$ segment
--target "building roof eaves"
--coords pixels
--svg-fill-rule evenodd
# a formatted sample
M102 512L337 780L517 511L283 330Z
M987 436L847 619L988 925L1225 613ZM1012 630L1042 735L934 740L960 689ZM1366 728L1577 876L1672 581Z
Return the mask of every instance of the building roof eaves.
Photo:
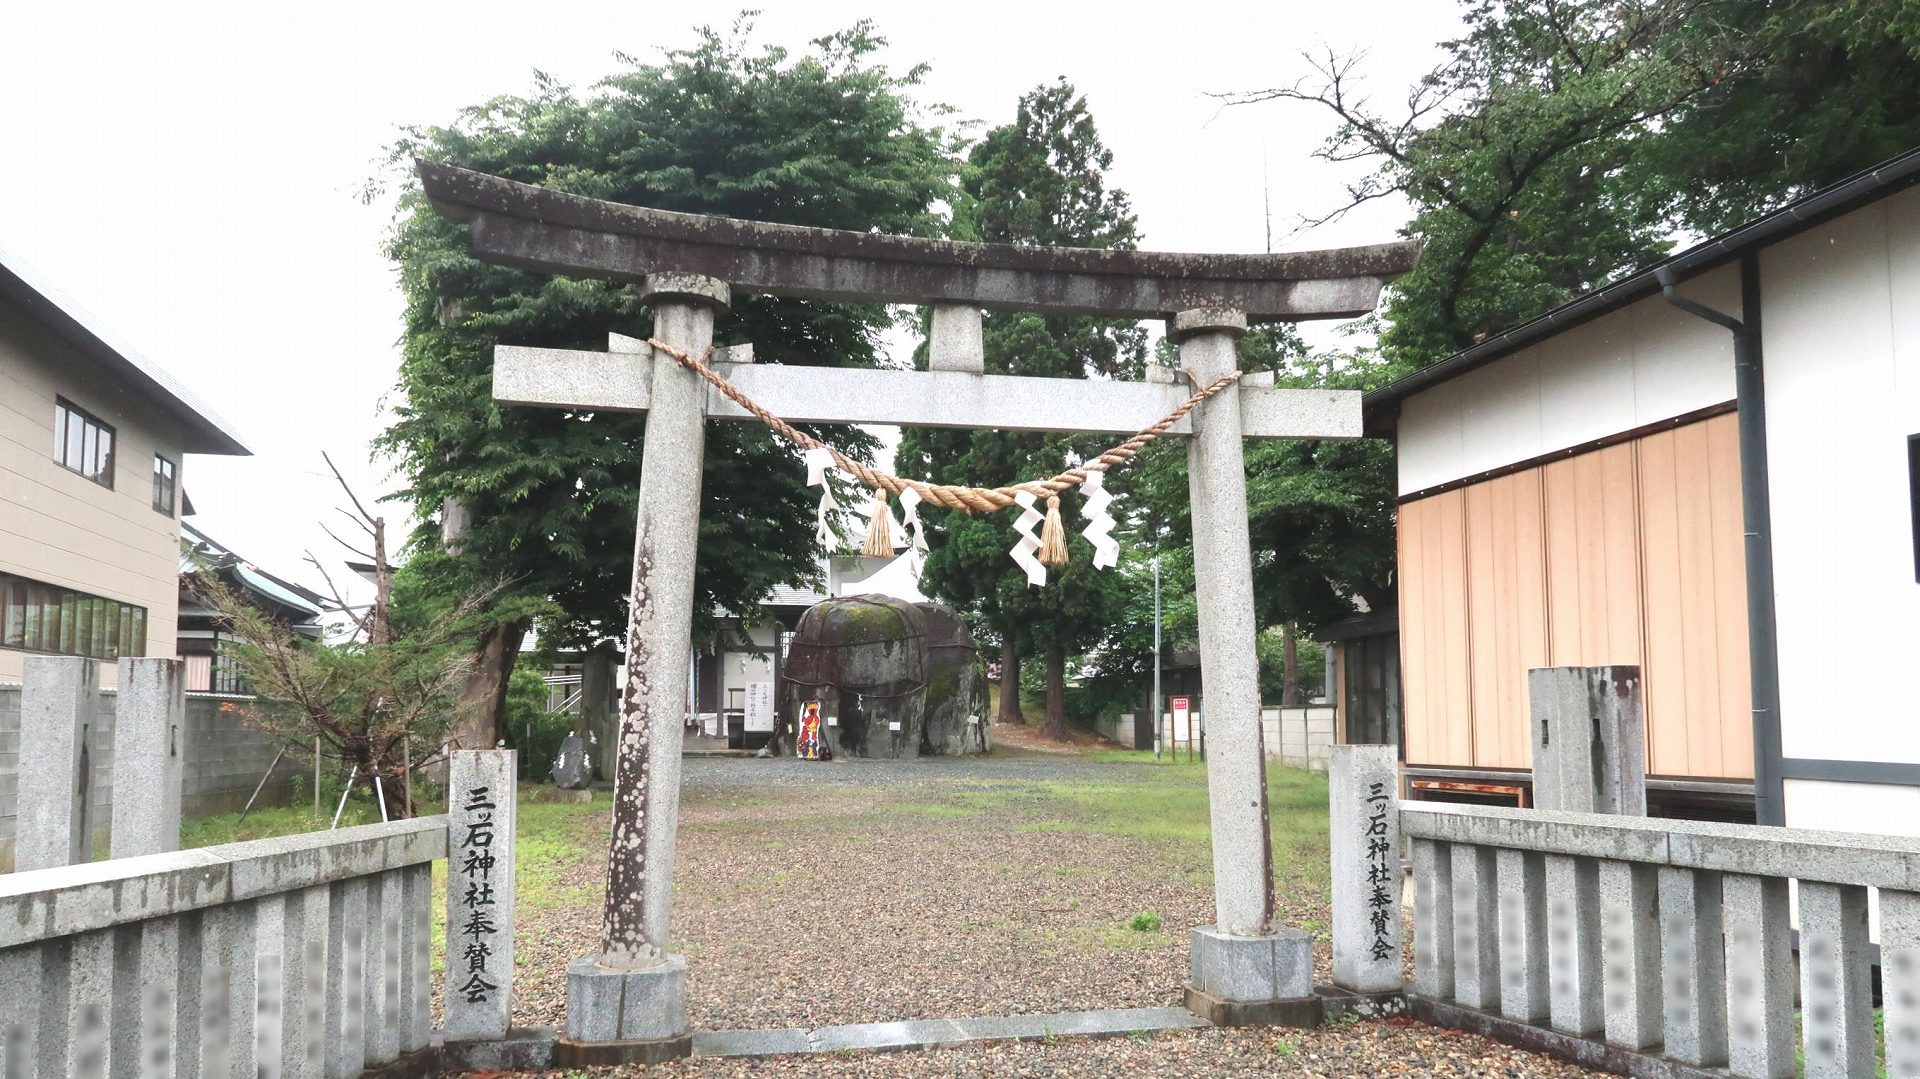
M109 373L154 402L188 429L187 452L239 456L252 455L228 422L220 418L150 359L124 343L62 291L39 276L19 257L0 247L0 295L11 297L42 323L81 350Z

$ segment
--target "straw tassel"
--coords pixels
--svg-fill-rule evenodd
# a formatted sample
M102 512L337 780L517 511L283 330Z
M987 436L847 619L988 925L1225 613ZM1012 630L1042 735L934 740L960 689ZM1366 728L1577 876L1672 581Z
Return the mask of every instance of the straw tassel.
M891 513L888 505L887 494L883 488L876 488L871 510L871 518L861 554L870 557L891 557L894 553L891 535Z
M1058 495L1049 495L1048 506L1042 531L1039 561L1046 566L1062 566L1068 564L1069 556Z

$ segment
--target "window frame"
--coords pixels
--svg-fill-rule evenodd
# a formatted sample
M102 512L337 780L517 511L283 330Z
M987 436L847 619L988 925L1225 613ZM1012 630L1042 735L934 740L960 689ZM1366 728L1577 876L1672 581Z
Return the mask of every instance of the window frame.
M149 611L145 607L10 573L0 572L0 649L41 654L82 656L107 661L145 656Z
M59 466L109 490L115 490L114 477L118 447L117 428L62 396L56 395L55 402L53 461ZM76 453L73 424L76 419L82 423ZM85 466L98 457L99 474L90 473ZM102 457L99 443L104 434L106 445ZM77 456L78 462L70 458Z
M178 467L176 462L162 454L156 453L154 457L152 509L169 517L175 517L178 500ZM165 497L163 502L162 495L163 483Z

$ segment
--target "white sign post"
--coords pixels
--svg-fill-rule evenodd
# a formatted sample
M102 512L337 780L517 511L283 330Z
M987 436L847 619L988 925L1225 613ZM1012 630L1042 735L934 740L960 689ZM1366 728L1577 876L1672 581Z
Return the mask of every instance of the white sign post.
M750 733L771 733L774 729L774 705L773 682L752 682L746 686L745 703L744 730Z
M1172 739L1176 747L1184 743L1187 747L1190 759L1192 755L1192 729L1190 705L1190 698L1183 696L1171 697L1172 721L1173 730Z

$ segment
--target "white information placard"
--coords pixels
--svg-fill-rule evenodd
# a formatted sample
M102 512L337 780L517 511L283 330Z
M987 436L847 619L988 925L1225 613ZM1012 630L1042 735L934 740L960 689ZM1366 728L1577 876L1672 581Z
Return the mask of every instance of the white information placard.
M1172 729L1172 739L1177 743L1187 743L1193 738L1189 697L1171 697Z
M752 682L745 687L744 730L748 732L772 732L774 728L774 695L772 682Z

